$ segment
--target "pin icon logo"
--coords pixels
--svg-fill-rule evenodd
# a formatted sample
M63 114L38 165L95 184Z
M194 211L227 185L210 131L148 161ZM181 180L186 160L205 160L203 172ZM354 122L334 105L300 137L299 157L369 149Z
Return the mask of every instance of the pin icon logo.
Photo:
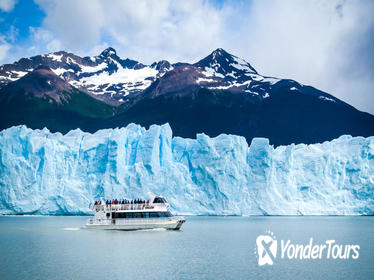
M273 265L274 261L276 257L277 249L277 241L274 236L273 233L269 232L269 235L259 235L256 240L258 259L258 266L262 266L266 264Z

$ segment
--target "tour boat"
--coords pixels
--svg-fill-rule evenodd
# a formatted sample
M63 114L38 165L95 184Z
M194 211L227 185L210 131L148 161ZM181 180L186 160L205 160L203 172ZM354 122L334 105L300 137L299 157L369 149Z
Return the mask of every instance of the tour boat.
M152 202L141 200L130 201L126 200L116 201L118 200L108 201L101 200L95 203L92 207L95 217L88 220L86 226L88 228L96 229L119 230L132 230L153 229L162 228L172 230L179 230L185 221L184 217L173 216L169 210L169 205L163 196L155 196Z

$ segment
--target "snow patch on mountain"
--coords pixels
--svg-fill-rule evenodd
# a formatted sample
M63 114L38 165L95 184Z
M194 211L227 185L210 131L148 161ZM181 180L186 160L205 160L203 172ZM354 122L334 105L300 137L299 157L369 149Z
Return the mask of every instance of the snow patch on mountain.
M232 63L231 66L239 70L245 71L250 73L254 71L252 69L249 64L249 63L242 59L238 57L232 55L233 60L237 63Z
M107 63L103 62L101 64L94 66L88 66L82 65L80 66L81 70L81 73L91 73L98 72L106 68L107 67L108 67Z
M5 73L8 75L6 76L0 77L0 79L13 81L17 80L27 74L29 72L21 71L12 71Z
M149 67L145 67L137 70L133 69L126 69L122 67L112 74L105 71L91 76L82 78L78 84L84 85L88 90L92 90L96 94L102 94L105 92L97 92L93 90L93 87L97 87L101 85L110 84L122 84L122 88L120 92L125 96L129 94L130 91L137 90L143 90L149 86L152 82L147 78L153 78L157 75L158 71Z
M205 67L203 73L205 76L210 77L216 77L223 78L226 77L222 74L218 72L213 68L209 67Z
M63 54L58 55L53 53L51 53L46 56L50 58L53 60L60 62L62 62L62 60Z
M337 102L333 99L325 96L319 96L318 98L323 100L333 102Z
M211 83L217 82L213 79L199 77L196 81L198 83L204 82Z
M268 83L271 85L273 85L280 81L280 79L271 77L265 77L260 81Z
M64 77L61 75L67 72L71 72L73 73L75 72L71 69L58 68L54 69L51 69L55 74L61 77Z

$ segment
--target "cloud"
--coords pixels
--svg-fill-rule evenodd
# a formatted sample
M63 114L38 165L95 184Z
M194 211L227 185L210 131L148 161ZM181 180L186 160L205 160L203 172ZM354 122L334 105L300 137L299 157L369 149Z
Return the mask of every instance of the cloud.
M103 1L92 0L74 1L72 0L60 1L37 0L38 5L39 4L46 14L43 24L43 32L51 31L49 32L54 38L51 37L51 41L60 41L61 47L72 50L85 50L94 44L98 44L101 39L101 30L103 27L102 12L105 8L105 2Z
M76 1L68 0L64 1L36 0L47 15L42 27L51 30L56 38L62 43L62 47L74 51L83 51L94 50L94 46L102 44L103 40L117 48L120 54L150 63L157 59L182 60L196 59L203 51L206 53L215 48L220 38L219 34L222 20L220 11L211 6L208 2L200 0L182 1L163 0L159 1L126 1L114 0L109 2L96 0L84 1ZM68 21L66 15L70 15Z
M2 63L6 58L8 53L11 48L11 45L8 43L6 41L4 36L0 36L0 63Z
M5 12L10 12L14 7L16 3L16 0L0 0L0 10L4 11Z
M277 1L254 1L247 11L250 16L242 22L239 32L244 38L236 48L246 58L250 60L261 73L281 77L295 79L305 84L309 84L326 91L362 110L374 113L374 17L374 1L341 1L337 0L325 1Z
M55 52L60 50L64 48L61 42L55 36L52 32L44 28L38 28L30 27L30 33L32 37L33 42L38 42L38 44L42 45L44 50L45 49L49 52ZM40 52L40 48L38 48L33 50L37 51L36 50Z
M19 32L17 28L13 25L11 25L9 30L7 34L7 38L10 42L14 43L15 42Z

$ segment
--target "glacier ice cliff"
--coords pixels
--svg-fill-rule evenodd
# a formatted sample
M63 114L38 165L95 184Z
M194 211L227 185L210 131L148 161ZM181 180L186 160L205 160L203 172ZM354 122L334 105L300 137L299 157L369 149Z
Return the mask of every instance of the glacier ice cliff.
M281 146L274 149L265 138L255 138L249 147L244 137L223 134L214 138L199 133L196 139L185 139L173 136L169 124L160 126L154 125L147 130L135 124L130 124L125 128L101 130L93 134L75 130L63 135L59 133L50 133L47 129L33 130L23 126L13 127L0 132L0 214L90 214L89 203L98 198L147 198L148 191L165 196L175 212L189 214L246 215L316 215L374 214L374 136L369 138L345 136L323 144Z

